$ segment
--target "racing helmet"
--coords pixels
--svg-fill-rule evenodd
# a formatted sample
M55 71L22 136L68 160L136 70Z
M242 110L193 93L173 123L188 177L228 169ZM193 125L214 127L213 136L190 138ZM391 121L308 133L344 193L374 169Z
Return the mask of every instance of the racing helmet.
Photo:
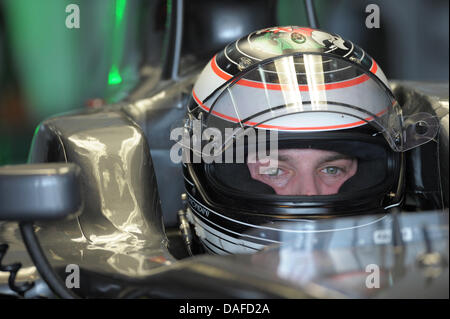
M183 137L179 142L183 150L183 169L188 205L188 219L194 225L196 235L207 251L220 254L256 251L270 244L279 243L283 232L290 232L289 224L296 223L295 231L299 231L298 222L308 226L315 220L350 215L373 214L386 214L389 208L401 205L404 173L403 152L427 142L435 136L438 125L433 117L424 113L405 116L389 87L386 77L376 61L355 44L335 34L304 27L290 26L268 28L251 33L228 45L211 59L195 82L189 102L187 115L183 122Z

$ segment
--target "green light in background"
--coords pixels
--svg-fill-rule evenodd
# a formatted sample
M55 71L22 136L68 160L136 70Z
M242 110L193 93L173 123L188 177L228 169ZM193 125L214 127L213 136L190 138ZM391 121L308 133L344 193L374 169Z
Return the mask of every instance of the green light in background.
M37 138L37 136L41 126L41 124L38 124L34 132L30 147L29 149L30 151L28 154L27 162L31 164L31 150L34 149L34 144Z
M124 13L125 13L126 3L127 0L117 0L116 3L116 26L120 25L120 24L123 19Z
M120 37L121 25L124 17L127 1L128 0L116 0L115 5L115 39L116 37L114 48L113 59L113 63L111 67L110 71L108 75L108 85L117 85L123 82L122 77L120 74L118 66L120 62L120 58L122 49L119 45L123 45L123 41L117 41Z
M38 133L41 125L39 124L36 128L34 132L33 137L37 136Z
M118 69L116 65L113 65L109 73L108 78L108 85L116 85L121 83L122 82L122 78Z

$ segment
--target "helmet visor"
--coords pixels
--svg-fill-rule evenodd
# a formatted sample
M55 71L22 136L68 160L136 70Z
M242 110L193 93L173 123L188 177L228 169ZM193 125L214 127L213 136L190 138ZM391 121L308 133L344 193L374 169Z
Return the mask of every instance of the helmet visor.
M400 106L394 98L390 90L380 79L385 77L374 61L370 72L366 72L358 64L323 54L311 54L281 56L263 61L250 67L228 81L207 97L201 100L195 87L193 91L194 105L206 111L206 115L202 118L203 139L214 137L216 143L214 149L208 148L206 153L202 150L202 154L209 156L220 154L235 141L248 135L248 130L257 129L281 132L296 132L304 133L332 131L354 128L368 124L384 135L385 139L393 150L398 152L407 150L427 142L436 135L438 127L436 119L427 114L417 114L407 119L403 117Z
M251 150L245 153L245 163L221 163L213 162L204 166L206 176L212 187L228 194L233 194L239 197L240 194L262 196L272 195L272 200L279 196L306 196L310 199L314 197L318 199L331 195L355 195L360 192L369 191L380 188L383 192L391 186L393 176L392 172L393 168L392 153L384 142L379 137L374 139L380 142L369 141L370 138L358 139L355 133L351 139L340 138L312 140L282 141L276 155L276 165L271 165L270 157L260 157L258 153Z

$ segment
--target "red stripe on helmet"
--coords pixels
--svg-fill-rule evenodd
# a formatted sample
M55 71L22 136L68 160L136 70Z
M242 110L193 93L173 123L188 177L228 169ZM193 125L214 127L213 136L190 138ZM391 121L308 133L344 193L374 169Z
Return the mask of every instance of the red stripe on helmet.
M363 120L351 123L336 125L329 126L311 127L293 127L279 126L264 124L260 124L253 122L248 121L243 123L244 125L255 126L261 128L273 129L288 130L296 130L300 131L305 130L327 130L334 129L349 128L359 126L364 124L368 121L374 120L372 116L368 117ZM193 89L192 93L193 97L198 105L207 112L211 112L212 114L224 119L231 121L235 123L239 123L241 121L237 118L235 118L216 111L212 110L201 102ZM386 112L387 108L376 114L376 116L380 116Z

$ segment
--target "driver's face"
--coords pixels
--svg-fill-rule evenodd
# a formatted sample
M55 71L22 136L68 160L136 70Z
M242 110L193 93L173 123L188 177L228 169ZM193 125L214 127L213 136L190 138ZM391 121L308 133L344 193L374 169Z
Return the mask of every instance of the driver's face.
M287 149L278 151L278 168L269 168L269 161L261 162L256 159L256 163L247 163L252 178L271 186L278 195L326 195L337 194L342 184L356 173L358 164L357 160L336 152L313 149Z

